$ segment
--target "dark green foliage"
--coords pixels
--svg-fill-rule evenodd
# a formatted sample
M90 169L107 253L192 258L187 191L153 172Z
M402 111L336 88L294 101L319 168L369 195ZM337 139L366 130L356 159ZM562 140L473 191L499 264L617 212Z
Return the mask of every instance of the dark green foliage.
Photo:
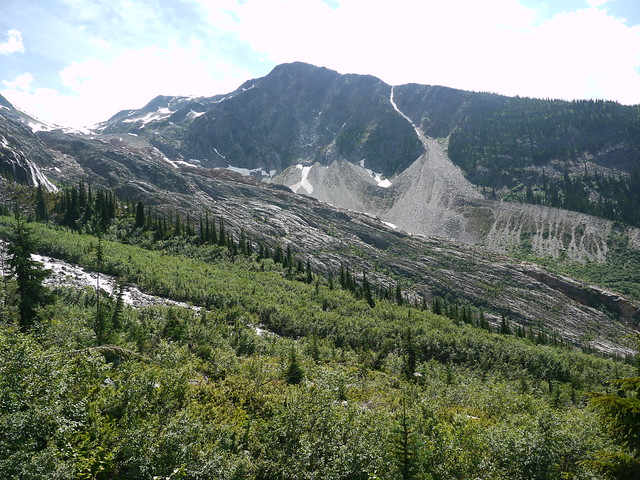
M395 290L395 300L398 305L402 305L404 301L402 294L402 290L401 289L400 284L397 284Z
M508 199L565 208L621 221L638 226L640 221L638 215L640 200L640 166L637 161L640 144L639 115L637 109L612 102L543 100L479 95L466 106L465 117L451 134L448 150L450 158L465 171L472 182L492 190L506 189L514 193ZM586 156L596 157L595 162L605 167L620 168L626 176L606 176L598 172L576 171ZM553 162L560 162L565 169L553 172ZM543 170L541 175L531 173L531 164ZM572 174L567 172L573 166Z
M415 420L410 417L407 411L406 400L403 399L400 413L398 416L397 423L394 427L391 448L395 463L395 468L397 477L403 480L414 480L426 478L430 478L424 469L422 464L424 460L420 436L416 433Z
M501 316L501 321L500 328L499 332L504 335L508 335L512 333L511 328L508 321L504 315Z
M589 462L590 466L598 471L620 480L640 478L640 377L630 377L616 380L612 383L612 387L617 390L616 393L601 393L592 395L589 402L601 418L606 430L623 449L623 451L612 452L604 451L598 453L597 459Z
M23 331L27 331L35 324L37 317L37 309L51 301L50 291L42 284L49 274L48 270L44 269L42 264L32 259L31 255L37 252L37 243L30 228L18 217L11 230L8 239L9 243L7 250L9 257L8 262L11 277L15 279L18 298L17 302L20 326Z
M135 217L135 227L141 229L145 227L145 207L143 202L139 201L136 206Z
M368 305L372 308L375 306L375 301L372 294L370 285L365 273L363 271L362 289L364 298Z
M38 185L36 189L36 196L35 217L36 221L44 221L48 220L49 216L49 210L46 199L45 195L44 190L41 185Z
M101 269L151 293L199 305L201 310L174 306L133 307L123 304L121 287L113 296L102 293L99 301L108 320L106 345L95 346L96 295L92 290L56 289L60 299L41 313L47 320L32 336L0 325L0 478L143 478L290 479L447 479L590 478L583 461L607 446L596 430L595 416L583 407L586 390L603 391L608 380L632 371L628 365L563 348L533 344L530 340L490 333L476 326L487 321L481 311L437 297L444 316L395 302L395 285L373 288L388 295L371 307L367 300L368 274L356 279L347 265L339 272L342 288L329 289L330 281L315 273L311 285L306 282L307 268L298 269L304 254L292 253L293 274L267 257L267 246L259 247L265 255L258 263L255 255L231 256L233 247L212 245L206 215L195 238L171 237L149 244L152 232L143 232L141 237L152 249L84 235L33 225L45 251L96 269L96 242L102 250ZM239 252L251 240L239 229L233 242ZM130 215L128 232L133 231L134 217Z
M292 384L296 385L302 382L304 378L304 371L301 366L299 362L297 354L294 346L292 346L290 351L289 360L287 367L284 374L285 380L288 384Z

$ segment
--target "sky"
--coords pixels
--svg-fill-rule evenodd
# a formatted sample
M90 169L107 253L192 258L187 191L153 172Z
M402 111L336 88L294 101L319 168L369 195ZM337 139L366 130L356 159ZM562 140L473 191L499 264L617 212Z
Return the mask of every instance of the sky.
M121 110L140 108L157 95L211 96L231 92L246 80L265 76L279 63L302 61L346 73L371 74L392 85L411 83L446 86L468 90L542 98L615 100L625 104L640 104L640 4L639 0L323 0L0 0L0 94L20 109L48 123L78 128L104 121Z

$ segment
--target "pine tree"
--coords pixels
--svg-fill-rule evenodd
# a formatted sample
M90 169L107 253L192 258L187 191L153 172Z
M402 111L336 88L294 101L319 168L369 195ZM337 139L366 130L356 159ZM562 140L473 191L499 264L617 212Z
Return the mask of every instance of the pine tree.
M505 335L512 334L511 329L509 323L504 315L502 315L501 318L500 333Z
M406 406L406 400L402 400L402 409L396 425L393 431L393 436L391 444L393 457L395 457L395 467L397 471L397 478L404 480L411 480L424 477L419 475L422 469L420 463L420 453L422 445L420 437L416 433L413 419L409 416Z
M139 201L136 206L135 213L135 227L141 229L145 228L145 209L144 205L142 201Z
M30 229L29 229L18 216L9 236L9 244L7 250L9 256L8 265L11 271L10 275L16 280L18 299L19 326L25 332L35 324L37 316L36 312L38 307L51 302L51 295L43 283L51 271L45 269L41 263L32 259L31 255L36 252L37 244Z
M290 352L289 362L287 368L285 372L285 381L289 384L297 384L301 383L304 378L304 372L301 366L297 357L296 351L294 346L292 345Z
M597 459L587 463L596 471L609 477L619 480L631 480L640 478L640 377L636 376L613 381L613 386L617 388L617 393L601 393L593 394L589 401L591 407L595 409L607 431L621 447L620 451L614 452L606 451L598 452Z
M403 304L403 298L401 288L399 284L399 282L396 286L395 295L396 304L401 305Z
M432 301L432 312L437 315L442 315L443 311L442 298L438 296L435 296Z
M310 262L307 258L305 270L306 272L306 283L311 284L313 281L313 277Z
M48 209L45 198L44 191L41 185L38 185L36 192L36 198L35 217L36 221L44 221L48 219Z
M362 283L363 295L365 300L372 309L375 305L375 301L374 301L369 282L366 276L365 272L363 272L363 279Z
M101 302L100 272L104 261L104 251L102 241L102 236L98 234L98 242L96 248L96 316L94 326L94 331L96 335L97 344L100 345L107 343L110 332L111 323L111 319L107 317Z

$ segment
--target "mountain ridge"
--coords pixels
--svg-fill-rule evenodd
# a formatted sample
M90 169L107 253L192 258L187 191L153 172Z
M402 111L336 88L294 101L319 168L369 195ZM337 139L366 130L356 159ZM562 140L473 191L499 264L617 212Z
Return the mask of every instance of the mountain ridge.
M447 124L435 113L406 110L401 88L388 86L374 77L346 75L303 64L279 66L274 76L247 81L232 93L209 98L157 97L142 109L121 111L90 136L58 130L33 132L23 126L15 136L16 144L2 152L2 159L37 147L45 156L32 162L59 186L85 182L96 188L112 189L119 197L139 201L168 214L177 212L197 218L207 212L224 218L232 228L269 242L277 241L303 249L312 256L315 269L335 274L342 263L356 265L373 281L388 287L399 281L412 302L441 296L484 309L494 321L504 314L521 326L541 325L582 346L586 328L594 345L607 352L629 352L621 337L637 329L639 307L618 294L619 302L609 301L604 293L591 296L589 285L557 288L558 275L531 275L505 254L521 253L587 263L607 261L612 253L612 234L625 236L629 249L638 249L639 230L604 219L547 206L499 201L489 198L447 154L451 139L425 135L424 128L444 130ZM211 158L190 158L191 144L198 144ZM432 88L431 95L463 95L453 89ZM8 128L13 120L0 109L1 126ZM321 78L310 85L304 79L318 71ZM301 84L301 91L284 88L296 81ZM37 178L25 177L26 183L41 183ZM397 154L392 161L384 161L389 152ZM587 293L567 295L572 288ZM442 104L442 110L453 111L452 105ZM308 91L319 93L318 98L309 98ZM410 159L401 171L392 170ZM622 312L614 304L629 305Z

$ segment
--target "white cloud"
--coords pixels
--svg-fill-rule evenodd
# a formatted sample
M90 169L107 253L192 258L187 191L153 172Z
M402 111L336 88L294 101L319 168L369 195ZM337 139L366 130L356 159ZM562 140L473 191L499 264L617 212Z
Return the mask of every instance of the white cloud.
M137 50L126 50L109 63L93 59L82 62L75 62L63 69L60 73L62 84L71 90L72 94L65 95L51 89L38 89L27 93L14 82L4 82L9 89L0 92L4 96L22 109L37 116L43 120L71 127L89 126L109 118L120 110L142 107L156 95L188 95L209 96L230 91L238 87L251 74L224 63L204 63L199 57L201 45L195 44L187 49L176 46L166 50L154 47ZM228 72L228 76L218 79L214 76L215 71Z
M13 53L24 53L25 51L22 36L20 31L14 29L7 31L7 39L4 43L0 43L0 54L7 55Z
M415 82L516 95L562 98L599 97L640 104L640 76L636 70L640 63L640 27L630 27L608 14L605 9L589 8L562 14L541 22L536 9L525 7L515 0L500 0L489 2L470 0L423 1L397 0L392 4L381 0L339 0L335 9L318 0L247 0L232 11L237 34L274 63L301 60L346 72L373 74L392 84Z
M8 88L13 90L26 91L30 89L33 82L33 78L30 73L26 73L16 77L13 81L3 80L2 83Z
M598 0L591 0L592 7L549 17L548 11L524 6L517 0L419 0L335 0L331 6L320 0L184 0L180 3L134 2L130 0L63 0L73 8L73 19L50 33L66 31L64 46L83 41L79 48L54 49L64 57L57 81L70 93L59 93L49 88L33 88L33 84L49 86L42 73L30 68L37 80L23 75L5 83L6 90L0 92L23 109L55 123L78 127L103 121L121 109L140 108L155 95L212 95L229 92L248 78L265 75L275 64L300 60L347 73L372 74L393 85L411 82L514 95L560 98L604 98L640 104L640 26L631 27L610 15Z

